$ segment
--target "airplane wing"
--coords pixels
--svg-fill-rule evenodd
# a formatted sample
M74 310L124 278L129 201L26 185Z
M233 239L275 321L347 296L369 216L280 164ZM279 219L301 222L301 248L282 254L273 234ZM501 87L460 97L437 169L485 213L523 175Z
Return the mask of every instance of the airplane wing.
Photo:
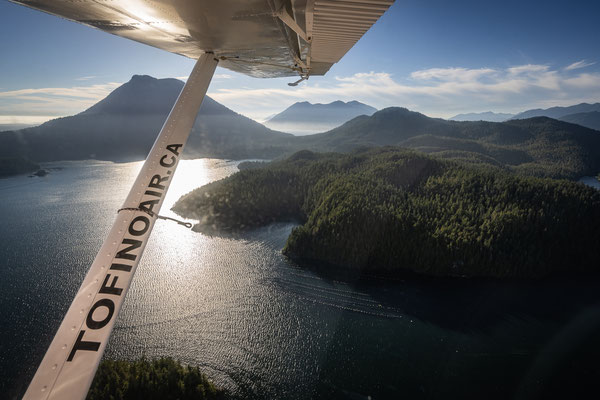
M219 66L255 77L272 77L324 75L334 63L338 62L387 9L394 0L155 0L125 0L117 1L95 0L10 0L20 4L93 27L103 31L197 60L204 52L212 52L221 60Z
M312 75L322 75L349 50L394 1L392 0L83 0L12 0L17 3L85 24L104 31L195 59L196 64L161 130L108 235L93 262L25 394L24 399L81 399L85 398L150 235L204 96L217 65L255 77L278 77L299 75L302 81Z

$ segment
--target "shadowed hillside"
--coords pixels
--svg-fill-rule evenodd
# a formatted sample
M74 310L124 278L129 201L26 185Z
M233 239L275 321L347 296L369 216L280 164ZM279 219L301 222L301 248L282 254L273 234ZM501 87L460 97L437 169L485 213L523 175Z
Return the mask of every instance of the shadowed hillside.
M595 175L600 169L600 132L577 125L542 117L533 118L525 120L512 120L501 123L478 121L459 122L433 118L402 108L391 107L380 111L370 117L364 116L358 117L339 127L328 132L308 137L296 138L302 145L298 147L318 151L348 151L365 146L377 146L392 145L406 147L450 159L454 159L476 164L489 164L527 175L574 179L587 175Z
M582 113L578 113L566 115L560 118L560 120L576 124L600 131L600 111L591 111L593 112Z

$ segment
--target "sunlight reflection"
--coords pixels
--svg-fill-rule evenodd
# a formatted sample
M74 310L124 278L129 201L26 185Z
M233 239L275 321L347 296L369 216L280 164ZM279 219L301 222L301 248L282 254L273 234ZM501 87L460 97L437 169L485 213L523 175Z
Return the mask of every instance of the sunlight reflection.
M171 209L178 199L189 192L214 180L220 179L237 171L237 162L231 162L215 159L197 159L193 160L180 160L178 166L160 211L161 215L196 224L196 220L184 218L174 213ZM197 258L204 248L206 243L206 237L183 227L173 222L159 220L155 225L153 236L161 241L161 252L169 253L167 257L174 262L168 264L175 268L185 265L191 265L186 260Z
M181 160L178 165L175 173L160 211L161 215L179 219L183 219L170 210L179 198L189 192L208 183L213 180L221 178L234 172L238 169L231 164L233 163L217 159L197 159L193 160ZM130 179L132 185L144 162L140 161L130 163L127 172L127 177L123 176L123 179ZM228 166L234 168L223 176L219 176L214 170L220 166ZM193 223L195 220L185 220Z
M170 262L160 263L172 267L168 269L176 270L182 273L181 266L194 266L185 260L196 259L203 251L208 238L171 221L158 220L155 224L150 243L160 243L156 245L149 245L145 257L151 260L164 259ZM183 218L170 210L180 197L199 187L207 184L212 181L221 179L236 172L238 162L227 161L218 159L197 159L193 160L181 160L179 163L159 213L164 216L174 218L195 224L197 220ZM123 182L129 182L133 183L142 166L143 161L124 164L128 166L120 177ZM126 192L114 194L115 198L126 198ZM177 275L171 277L177 280Z
M164 202L161 208L161 214L167 216L180 219L183 219L171 211L171 209L178 199L182 196L197 188L207 184L212 180L209 175L209 170L217 163L222 163L222 160L206 159L198 159L194 160L183 160L179 162ZM192 219L190 222L194 222Z

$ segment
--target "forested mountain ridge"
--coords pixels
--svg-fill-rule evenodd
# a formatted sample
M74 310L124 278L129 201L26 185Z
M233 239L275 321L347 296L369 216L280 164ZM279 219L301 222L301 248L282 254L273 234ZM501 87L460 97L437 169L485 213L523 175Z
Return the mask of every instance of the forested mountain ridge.
M300 152L287 159L259 168L244 170L228 178L202 187L181 198L173 208L178 214L199 220L196 230L204 231L244 229L277 221L295 220L303 224L293 230L283 251L289 256L303 260L320 261L354 270L399 274L409 271L427 275L448 276L515 277L538 277L557 272L597 271L600 252L600 191L569 181L518 176L498 169L442 160L414 152L391 147L384 147L347 154Z
M348 151L365 146L395 145L410 148L449 159L454 159L471 163L494 165L525 175L545 177L576 179L582 176L595 175L600 169L600 132L577 125L542 117L538 117L525 120L512 120L500 123L481 121L470 121L462 122L431 118L404 108L390 107L377 112L370 117L364 116L358 117L335 129L318 135L296 138L304 148L316 151Z

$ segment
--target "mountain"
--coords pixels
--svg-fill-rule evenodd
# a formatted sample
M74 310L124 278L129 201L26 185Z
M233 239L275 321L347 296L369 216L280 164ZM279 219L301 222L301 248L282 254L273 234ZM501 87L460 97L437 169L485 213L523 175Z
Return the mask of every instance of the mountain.
M321 134L295 138L298 143L297 147L317 151L349 151L366 146L386 146L391 145L411 148L449 159L454 159L476 164L486 164L513 171L520 174L547 177L577 179L583 176L596 175L600 170L600 132L577 125L544 117L508 121L501 123L492 122L450 121L433 118L403 108L391 107L377 112L370 116L360 116L335 129Z
M546 109L534 109L523 112L514 116L513 119L523 119L541 116L544 116L576 124L596 130L600 130L600 103L589 104L587 103L581 103L581 104L565 107L554 107Z
M500 113L489 112L473 113L459 114L452 117L448 120L461 121L481 121L498 122L502 122L514 117L514 114Z
M544 116L556 119L560 119L565 116L572 114L592 112L596 111L600 111L600 103L589 104L587 103L581 103L581 104L565 107L554 107L546 109L534 109L523 112L518 114L513 117L513 119L523 119L541 116Z
M587 112L571 114L563 116L559 118L560 120L576 124L593 129L600 131L600 111L594 111L590 112Z
M283 156L301 150L348 152L361 147L394 145L411 148L445 158L490 165L528 175L575 179L596 174L600 171L600 132L577 125L544 117L510 120L502 123L481 121L450 121L428 117L419 113L396 107L386 108L369 116L361 115L335 128L320 134L297 136L272 130L206 97L201 107L184 153L187 158L209 157L238 159L259 158L270 159ZM157 79L147 76L135 76L104 99L83 112L74 116L56 119L37 127L0 133L0 158L23 158L38 162L60 160L97 159L118 161L137 160L145 158L183 85L181 81L173 79ZM358 102L335 102L328 105L303 103L292 108L316 110L360 106ZM319 111L310 120L319 121Z
M335 101L328 104L301 102L297 102L280 113L275 115L265 122L265 126L273 129L292 133L296 135L302 135L313 134L319 132L323 132L338 126L360 115L371 115L378 110L370 106L356 101L345 102L341 101Z
M152 77L134 75L130 81L117 88L104 99L83 112L74 116L55 119L36 127L0 133L0 157L19 156L40 162L58 160L97 159L118 161L137 160L145 158L183 86L183 82L175 79L156 79ZM244 158L271 158L283 152L282 147L293 135L273 131L250 119L234 112L206 96L199 111L200 116L193 127L184 155L189 158L199 157Z

